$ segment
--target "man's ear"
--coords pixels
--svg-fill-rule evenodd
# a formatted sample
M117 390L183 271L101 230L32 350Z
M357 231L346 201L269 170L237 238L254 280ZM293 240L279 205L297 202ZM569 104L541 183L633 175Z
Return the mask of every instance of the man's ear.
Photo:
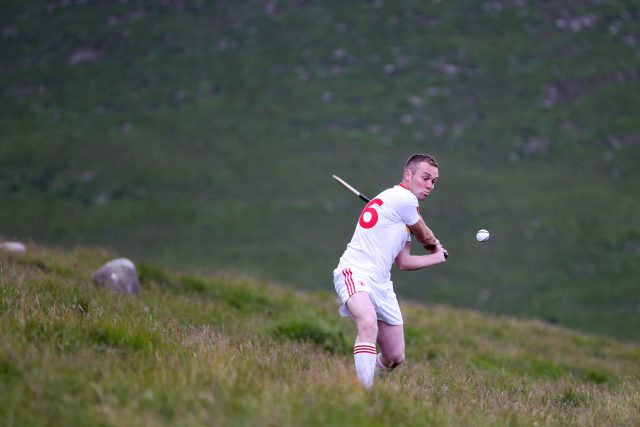
M406 168L403 173L403 179L407 181L409 181L411 178L413 174L413 173L410 168Z

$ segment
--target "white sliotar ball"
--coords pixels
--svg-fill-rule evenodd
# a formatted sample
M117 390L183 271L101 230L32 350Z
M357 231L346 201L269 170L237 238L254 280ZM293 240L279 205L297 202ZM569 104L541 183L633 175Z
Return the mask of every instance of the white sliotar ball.
M482 242L483 242L489 239L490 235L490 234L487 230L483 229L479 229L476 235L476 237L477 241Z

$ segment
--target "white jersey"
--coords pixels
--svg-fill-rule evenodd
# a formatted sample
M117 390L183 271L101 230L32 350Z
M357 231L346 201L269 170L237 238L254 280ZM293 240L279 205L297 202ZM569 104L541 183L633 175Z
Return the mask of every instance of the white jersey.
M367 276L376 283L384 283L389 281L391 268L398 254L411 239L408 227L417 223L420 218L418 210L419 203L415 195L405 187L397 185L392 188L386 190L379 194L366 205L361 214L353 236L341 258L339 266L352 268Z

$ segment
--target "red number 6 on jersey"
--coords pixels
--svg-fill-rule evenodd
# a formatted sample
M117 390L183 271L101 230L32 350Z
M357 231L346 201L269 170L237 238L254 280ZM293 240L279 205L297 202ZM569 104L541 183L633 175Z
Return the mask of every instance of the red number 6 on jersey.
M369 229L375 226L378 221L379 216L377 212L372 205L376 205L380 206L383 205L383 201L377 198L372 200L366 205L361 214L359 220L359 225L365 229Z

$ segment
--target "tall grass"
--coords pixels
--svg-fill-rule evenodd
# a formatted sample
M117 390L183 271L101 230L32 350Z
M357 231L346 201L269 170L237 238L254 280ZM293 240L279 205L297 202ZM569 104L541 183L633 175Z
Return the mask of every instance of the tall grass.
M110 256L108 252L80 248L69 252L32 246L29 257L0 256L0 418L3 426L113 426L236 425L240 426L413 425L453 426L532 425L582 426L640 424L640 348L612 340L595 337L536 322L486 316L469 311L405 304L407 335L407 363L367 392L355 380L350 347L354 326L337 317L335 296L324 293L299 293L245 277L185 275L150 265L141 268L142 294L138 297L122 296L92 285L89 274Z

